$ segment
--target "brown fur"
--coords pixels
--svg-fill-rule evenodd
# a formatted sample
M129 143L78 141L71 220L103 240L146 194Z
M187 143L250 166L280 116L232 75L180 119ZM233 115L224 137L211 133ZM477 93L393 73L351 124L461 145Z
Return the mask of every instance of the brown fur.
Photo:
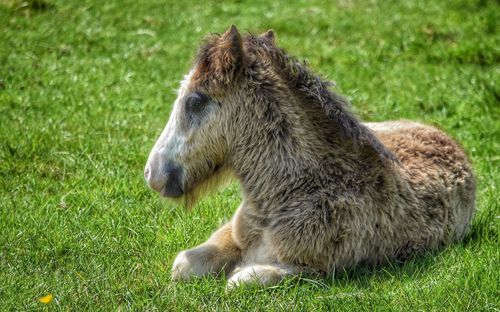
M231 221L219 230L203 245L181 253L175 261L172 274L173 279L187 279L224 270L230 277L228 287L255 281L265 284L274 284L284 276L306 271L329 273L361 263L379 264L391 259L405 259L419 251L437 248L463 236L466 232L473 214L475 197L475 179L467 158L460 146L442 132L434 127L406 121L362 124L348 111L346 100L329 90L329 84L310 71L308 67L278 48L272 31L260 36L250 35L242 38L234 26L221 36L212 36L201 48L186 92L196 91L206 93L219 105L192 137L192 142L212 149L190 162L217 159L217 165L234 174L242 185L243 201ZM197 172L207 180L214 174L207 168ZM179 156L178 161L188 169L192 164ZM217 152L212 152L213 147L218 145Z

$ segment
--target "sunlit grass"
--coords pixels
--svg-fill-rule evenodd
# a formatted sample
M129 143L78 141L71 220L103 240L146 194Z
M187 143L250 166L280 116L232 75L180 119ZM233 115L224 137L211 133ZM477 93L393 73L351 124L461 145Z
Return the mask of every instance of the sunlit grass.
M327 1L236 1L232 2L158 1L111 1L0 0L0 301L4 310L42 309L48 306L71 310L92 309L111 310L131 308L142 310L349 310L499 310L500 253L499 246L500 91L499 84L500 38L498 34L500 7L493 1ZM338 91L350 98L358 115L364 120L413 119L438 125L462 143L472 159L478 178L478 212L469 237L441 252L422 255L403 265L394 263L379 269L355 268L326 280L291 279L271 289L250 288L226 294L224 280L209 278L187 283L171 283L169 269L177 252L202 242L230 217L240 200L237 184L204 200L189 214L160 199L144 185L142 170L149 151L166 121L180 79L186 73L201 38L211 32L222 32L233 22L243 31L258 32L273 28L282 47L311 64L322 75L337 82ZM47 304L38 301L49 294L53 296Z

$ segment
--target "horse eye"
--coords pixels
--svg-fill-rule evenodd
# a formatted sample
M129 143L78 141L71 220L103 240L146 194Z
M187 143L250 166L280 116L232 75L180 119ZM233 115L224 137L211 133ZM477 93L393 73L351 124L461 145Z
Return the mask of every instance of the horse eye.
M205 95L197 92L195 92L191 94L186 98L185 106L186 104L186 110L189 112L197 112L201 110L206 102L208 102L209 98Z

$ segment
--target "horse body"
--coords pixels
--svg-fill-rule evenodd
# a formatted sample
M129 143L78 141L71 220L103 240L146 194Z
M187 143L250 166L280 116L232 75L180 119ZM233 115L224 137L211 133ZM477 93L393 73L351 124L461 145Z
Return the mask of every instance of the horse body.
M287 170L281 178L276 169L269 168L270 177L259 175L261 179L277 180L273 183L266 183L270 190L252 180L247 187L243 181L244 201L232 221L234 241L246 251L242 258L242 263L247 264L285 263L327 273L360 263L379 264L395 258L404 260L417 252L441 247L452 240L462 237L471 219L474 205L474 179L463 152L452 140L435 128L415 123L400 125L395 128L380 128L388 123L371 124L379 138L400 160L400 164L390 164L383 171L369 166L355 167L349 162L345 172L340 172L338 162L332 171L322 166L316 171L312 170L294 174ZM266 158L265 153L259 152L263 162L276 163L273 159ZM328 162L319 160L322 164L328 166Z
M391 259L405 259L419 251L437 248L465 234L474 210L475 180L465 153L453 140L434 127L406 121L361 124L346 108L346 100L328 90L328 84L274 45L274 36L271 31L259 37L249 36L243 39L233 26L224 35L214 37L201 49L194 68L183 83L168 124L152 151L144 174L151 187L168 197L181 197L190 205L208 188L219 184L228 174L236 176L242 187L243 201L231 221L215 232L207 242L195 248L181 252L174 262L172 276L175 280L224 272L230 277L228 287L255 281L271 285L285 276L305 272L329 273L361 263L379 264Z

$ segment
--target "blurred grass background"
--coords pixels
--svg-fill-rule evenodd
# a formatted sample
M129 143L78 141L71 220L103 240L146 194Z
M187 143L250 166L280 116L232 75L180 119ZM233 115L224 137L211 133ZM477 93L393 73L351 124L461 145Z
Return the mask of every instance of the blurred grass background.
M439 1L199 1L125 1L0 0L0 301L4 310L36 310L45 308L37 299L50 293L55 297L48 307L65 310L126 310L336 310L499 310L500 253L499 246L500 104L499 76L500 44L499 27L500 7L497 1L475 0ZM149 151L166 122L178 82L191 66L191 60L203 36L213 32L222 32L233 23L242 31L261 32L273 28L280 46L308 62L321 75L337 82L337 91L347 96L362 120L413 119L437 125L462 143L473 161L478 177L478 212L469 237L443 251L418 257L403 265L395 264L375 270L356 268L327 280L288 280L276 288L241 290L226 294L223 280L209 278L189 283L171 283L169 269L177 252L203 242L213 230L230 218L240 199L237 184L209 197L188 214L160 198L143 183L143 168Z

